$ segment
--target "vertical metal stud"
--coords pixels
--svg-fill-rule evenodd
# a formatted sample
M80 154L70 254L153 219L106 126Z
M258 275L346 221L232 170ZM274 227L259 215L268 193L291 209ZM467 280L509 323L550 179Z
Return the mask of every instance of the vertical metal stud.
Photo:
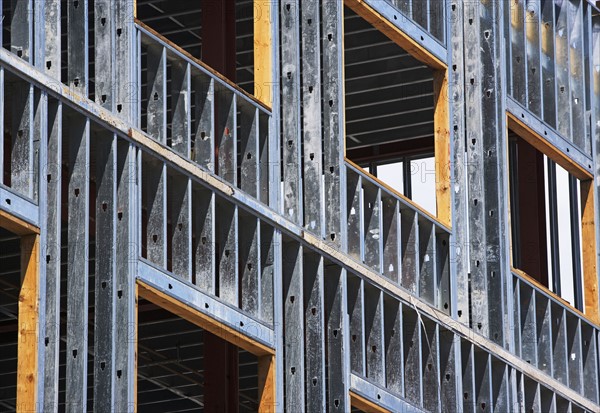
M384 356L385 352L383 328L384 324L383 299L381 291L369 285L365 285L364 292L364 302L365 308L364 312L365 322L365 334L366 346L365 350L366 360L366 377L374 383L385 386L385 361Z
M238 264L238 245L237 241L238 229L238 207L226 201L217 198L216 207L216 233L218 276L218 296L226 302L236 307L239 305Z
M116 194L117 190L116 161L116 137L112 134L95 134L93 136L95 144L96 168L95 243L95 261L94 338L94 410L111 410L114 403L112 380L115 374L114 367L115 308L114 297L115 274L116 264L115 253L117 210Z
M215 279L215 225L214 221L215 217L215 194L211 191L194 185L193 190L192 210L193 210L192 218L195 237L194 259L195 261L195 284L203 291L210 294L215 294L215 288L216 284Z
M322 213L323 184L322 180L323 170L322 145L321 141L322 137L321 123L319 119L321 115L321 103L320 36L321 32L319 8L319 2L301 2L302 31L302 60L301 64L302 76L302 122L303 163L304 227L321 236L322 232Z
M68 235L67 300L66 389L67 412L81 411L86 409L87 399L88 317L88 291L89 203L89 157L90 153L89 142L89 120L79 115L74 114L69 119L67 128L68 138L69 169L68 190L66 195L68 200Z
M214 171L215 144L214 139L215 135L214 114L214 79L201 75L193 76L193 88L195 95L195 129L194 152L194 159L197 163L210 171Z
M305 348L307 349L305 361L306 369L306 411L325 411L326 400L325 363L325 322L324 299L324 265L323 258L315 254L309 253L305 250L303 267L304 291Z
M328 392L327 406L329 412L344 412L350 409L348 378L350 374L350 358L348 353L349 327L346 310L347 306L347 296L346 271L337 265L329 265L325 263L325 298L327 353L327 376Z
M241 306L243 310L256 317L260 317L261 290L260 277L259 272L261 259L260 254L261 250L260 227L260 221L254 216L244 213L240 209L239 216L239 225L241 229L239 233L239 263Z
M301 161L300 157L301 145L299 140L300 134L300 107L299 103L300 89L300 53L299 48L300 40L299 28L300 16L298 2L284 1L281 4L281 62L282 94L281 115L283 128L281 136L282 140L283 184L283 214L294 222L300 223L303 217L301 206L302 193L301 168Z
M325 229L326 239L336 245L342 245L342 235L345 231L345 225L343 225L342 214L345 209L345 200L342 196L342 192L345 187L344 149L344 128L343 83L339 81L343 78L343 18L344 14L342 1L336 0L322 2L322 45L323 65L322 69L323 99L323 106L322 119L328 119L323 130L324 176L325 200Z
M44 389L43 411L54 412L58 409L59 355L60 345L60 304L61 288L60 284L61 274L61 221L62 211L61 207L62 167L62 135L63 131L62 118L62 103L53 99L49 99L48 106L48 128L47 159L45 171L45 179L47 203L46 240L46 254L43 258L46 262L46 302L45 327L46 335L44 339L45 344Z
M283 262L282 273L283 283L284 331L285 359L284 366L285 388L285 411L291 411L296 410L305 411L304 330L303 301L303 247L292 240L283 239Z
M185 176L175 173L170 173L167 180L168 195L167 198L170 223L171 222L168 246L170 243L171 270L173 273L191 282L192 280L192 260L191 262L192 248L191 243L192 239L191 232L192 220L191 215L192 211L191 206L191 180Z
M171 134L170 139L171 147L177 152L186 158L190 156L191 136L191 91L190 64L178 59L171 61L171 77L170 81L171 99L171 117L170 121L171 127Z

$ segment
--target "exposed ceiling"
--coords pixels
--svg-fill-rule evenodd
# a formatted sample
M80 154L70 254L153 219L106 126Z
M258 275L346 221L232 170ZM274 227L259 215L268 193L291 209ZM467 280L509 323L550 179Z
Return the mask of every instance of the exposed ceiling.
M434 111L433 102L433 71L414 58L350 9L345 8L344 25L345 72L346 144L348 149L369 147L400 142L406 144L407 148L411 145L408 141L415 140L429 140L432 146L434 129L433 120ZM380 153L385 153L386 149L383 145Z

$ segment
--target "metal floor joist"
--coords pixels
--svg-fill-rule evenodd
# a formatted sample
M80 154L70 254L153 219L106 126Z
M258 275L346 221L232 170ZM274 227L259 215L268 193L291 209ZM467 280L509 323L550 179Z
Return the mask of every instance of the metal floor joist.
M585 0L482 2L422 0L241 1L3 0L0 67L0 411L223 411L582 412L600 411L599 241L600 9ZM358 166L418 154L434 155L436 210L431 212ZM543 227L547 246L535 246L550 273L525 272L528 250L521 232ZM518 185L550 195L537 199L537 227L528 222ZM516 134L540 160L536 180L526 181L525 149L513 146ZM556 186L564 179L569 190Z

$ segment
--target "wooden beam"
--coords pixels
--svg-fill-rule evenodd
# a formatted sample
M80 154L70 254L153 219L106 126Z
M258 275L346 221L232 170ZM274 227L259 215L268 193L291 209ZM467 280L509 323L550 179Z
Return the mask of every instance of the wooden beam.
M241 332L223 324L209 316L194 309L153 287L139 280L137 281L139 297L145 299L219 337L257 356L274 355L275 350L263 344L249 338Z
M446 69L445 63L440 60L383 16L362 0L345 0L343 3L376 28L394 42L418 60L435 69L443 70Z
M263 356L258 358L258 378L259 400L258 412L273 413L276 411L276 382L275 357L271 355Z
M448 70L439 70L434 72L434 130L435 169L436 187L436 196L437 218L447 226L451 226L452 201L451 196L450 141L449 118L448 74Z
M586 180L594 178L588 171L582 168L574 162L560 150L551 144L526 125L519 119L511 113L507 112L507 120L508 128L517 134L535 148L547 156L574 176L581 180Z
M39 228L38 228L17 217L16 217L5 211L0 209L0 227L8 230L12 232L17 235L40 234Z
M21 287L19 295L18 312L18 349L17 372L17 401L18 411L36 411L37 407L38 358L39 314L39 235L25 235L21 239Z
M271 107L273 98L271 89L273 84L272 77L272 31L271 6L273 2L270 0L254 0L254 94L256 98L267 106Z
M581 203L581 225L582 253L583 259L582 263L583 275L584 301L585 315L596 324L600 324L599 298L598 291L597 254L595 227L594 202L594 187L593 180L580 181Z
M350 394L351 406L357 408L366 413L389 413L389 411L381 406L351 391Z

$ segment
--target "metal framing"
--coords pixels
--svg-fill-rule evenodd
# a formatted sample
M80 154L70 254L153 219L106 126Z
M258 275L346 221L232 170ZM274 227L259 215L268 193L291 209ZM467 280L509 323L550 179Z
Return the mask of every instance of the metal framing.
M598 182L600 10L585 0L486 2L392 0L252 1L254 96L248 93L143 21L135 20L135 2L90 0L68 2L27 0L5 4L11 27L0 51L0 227L36 233L21 292L24 317L36 322L36 334L19 341L18 410L64 411L137 411L138 297L144 298L259 356L257 380L260 411L473 411L598 411L600 407L600 328L598 324ZM345 159L344 58L344 5L418 59L436 70L436 141L438 213L436 218ZM508 127L582 181L580 201L582 231L583 311L578 311L510 266ZM176 389L170 395L180 397L186 393Z

